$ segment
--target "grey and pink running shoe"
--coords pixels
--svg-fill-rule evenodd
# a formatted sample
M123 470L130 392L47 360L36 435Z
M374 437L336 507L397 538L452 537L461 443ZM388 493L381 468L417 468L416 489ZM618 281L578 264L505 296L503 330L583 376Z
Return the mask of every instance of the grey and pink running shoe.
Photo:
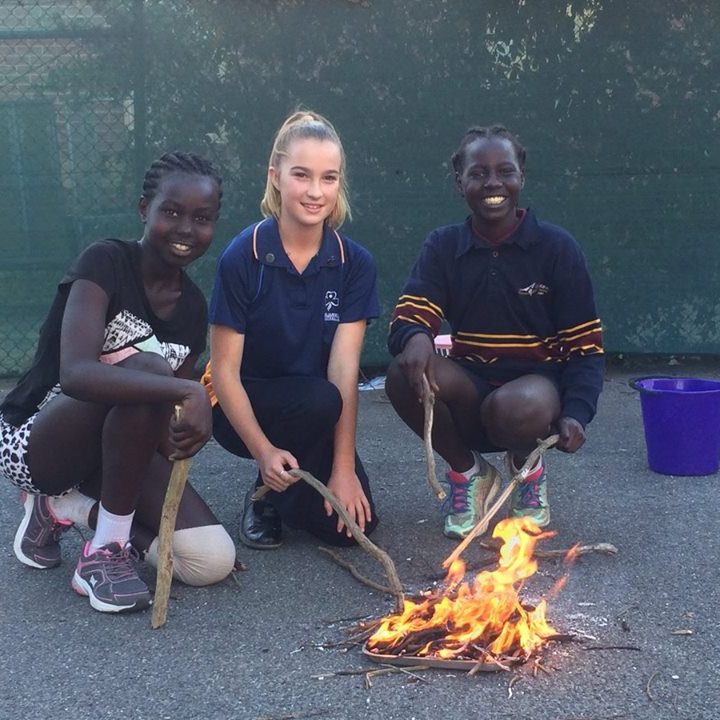
M138 576L135 565L139 557L137 552L128 542L124 547L115 542L93 550L89 540L84 547L71 583L73 589L79 594L88 597L92 607L101 612L136 612L146 608L153 602L147 585Z
M54 568L61 564L61 553L59 541L61 535L73 526L73 522L58 519L51 509L48 496L28 493L23 491L20 497L25 513L16 533L13 546L15 554L20 562L31 567L42 569Z

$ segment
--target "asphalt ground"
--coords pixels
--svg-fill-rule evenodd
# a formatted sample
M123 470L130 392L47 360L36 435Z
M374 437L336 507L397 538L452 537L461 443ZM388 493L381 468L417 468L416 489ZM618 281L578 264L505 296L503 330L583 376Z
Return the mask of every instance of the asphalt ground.
M469 676L460 671L432 670L375 676L369 687L363 669L377 668L364 658L359 647L342 648L348 629L362 617L376 617L392 611L392 599L362 584L320 552L312 538L290 530L278 551L260 552L238 547L238 555L248 569L214 587L198 589L174 583L166 626L152 631L149 612L116 617L96 612L68 586L82 539L73 531L63 538L63 566L49 571L32 570L15 561L11 543L21 516L16 491L8 482L0 485L0 718L51 718L301 720L305 718L408 720L471 718L528 720L713 719L720 717L720 631L718 617L718 541L719 477L667 477L648 470L639 397L627 382L632 375L667 374L720 378L720 364L659 365L619 366L609 370L598 413L583 449L573 457L552 451L547 456L555 538L545 541L544 548L565 548L576 542L609 542L618 548L617 556L591 554L576 561L564 591L550 602L549 619L558 630L592 636L585 643L557 643L546 650L541 673L492 671ZM428 487L422 445L395 416L381 389L361 393L358 446L372 481L381 524L372 538L392 555L403 584L411 592L431 587L440 565L456 544L441 535L442 512ZM193 461L191 479L235 538L243 493L254 479L253 464L233 458L212 441ZM541 560L538 574L527 582L523 597L538 598L564 571L559 560ZM385 581L381 567L358 547L339 551L342 557L379 582ZM475 544L464 555L470 562L484 556ZM143 576L154 585L154 572L143 567Z

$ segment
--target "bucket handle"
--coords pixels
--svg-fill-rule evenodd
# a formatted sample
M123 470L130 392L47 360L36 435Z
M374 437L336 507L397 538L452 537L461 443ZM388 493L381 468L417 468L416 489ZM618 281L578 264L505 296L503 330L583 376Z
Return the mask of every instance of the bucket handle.
M648 376L643 376L629 379L628 384L631 388L639 392L653 392L645 388L638 387L638 383L643 380L650 379L675 379L675 376L667 375L652 375Z

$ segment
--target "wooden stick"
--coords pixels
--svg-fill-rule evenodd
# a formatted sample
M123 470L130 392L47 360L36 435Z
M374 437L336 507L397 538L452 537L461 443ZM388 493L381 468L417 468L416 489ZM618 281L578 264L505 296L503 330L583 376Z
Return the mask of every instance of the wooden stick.
M544 559L564 558L572 550L574 558L594 553L609 555L618 554L618 549L615 545L605 542L588 544L579 544L570 548L545 550L536 547L533 552L533 558ZM466 572L475 571L496 564L498 560L497 555L500 546L486 541L480 541L479 546L495 554L466 564ZM446 571L436 572L425 575L428 580L437 581L447 578Z
M318 546L318 550L328 555L335 562L342 567L348 570L352 576L362 583L371 588L383 593L393 595L393 590L387 586L377 583L361 574L353 564L345 560L333 551L328 548L322 546Z
M392 560L388 554L370 541L348 514L331 491L311 474L305 471L295 469L287 471L292 475L305 481L327 500L340 516L358 544L367 552L374 557L383 565L390 584L388 588L379 585L374 588L393 595L396 600L396 608L398 612L402 612L404 605L404 592ZM252 496L253 501L259 500L269 492L270 488L265 484L256 489ZM350 570L353 575L358 579L372 587L372 582L360 577ZM344 564L330 552L322 548L320 549L333 556L340 565Z
M424 410L424 446L426 458L427 468L428 483L438 499L442 501L447 497L447 493L440 485L437 478L435 460L432 444L432 430L434 418L434 410L435 396L431 388L426 374L422 374L423 390L422 398Z
M190 458L174 461L170 478L163 505L158 540L158 562L156 586L151 623L154 630L165 624L172 579L173 561L172 544L179 504L185 487L191 463ZM175 420L179 421L181 414L181 406L175 405Z
M581 544L573 548L544 550L540 549L534 549L533 556L539 558L547 558L564 557L572 550L575 557L578 557L589 554L594 553L613 555L618 553L618 548L611 543L603 542L590 544Z
M255 502L256 501L260 500L270 491L270 487L264 484L255 489L251 497L251 501Z
M446 559L441 566L446 569L457 559L477 535L485 531L489 522L500 509L511 494L515 487L520 481L518 477L514 477L506 488L501 494L482 519L456 548Z
M546 450L556 444L559 439L559 435L553 435L543 440L538 441L538 445L528 456L522 467L514 476L505 490L497 500L466 537L446 559L442 564L442 568L448 568L464 551L473 539L484 531L488 524L509 497L518 483L524 481L538 460Z
M326 499L343 521L360 547L378 560L384 567L389 583L391 592L395 598L397 612L402 612L404 605L404 592L393 561L387 553L369 540L352 518L348 514L336 497L327 487L308 472L298 469L287 471L294 476L305 481Z
M561 549L553 549L545 550L536 547L533 552L533 556L537 558L547 558L564 557L572 550L575 557L596 553L611 555L618 554L618 548L613 544L606 542L600 542L596 543L579 543L572 547ZM486 550L498 553L502 543L492 540L481 540L479 543L480 547ZM472 569L472 564L468 567Z
M416 672L431 669L427 666L421 665L408 666L404 667L391 665L383 663L381 669L367 671L365 675L365 680L366 688L370 689L372 686L372 678L387 674L404 673L422 682L427 682L426 678L419 677Z

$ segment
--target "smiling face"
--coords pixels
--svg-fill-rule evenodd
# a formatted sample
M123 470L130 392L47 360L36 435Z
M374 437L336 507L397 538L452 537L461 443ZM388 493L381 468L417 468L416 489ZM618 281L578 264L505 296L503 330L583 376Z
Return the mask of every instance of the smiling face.
M516 211L524 178L515 149L510 141L505 138L495 136L490 138L480 137L467 144L464 149L462 170L456 173L456 183L472 212L474 229L481 235L490 240L497 240L508 234L517 222Z
M160 181L155 195L149 200L143 196L139 201L139 210L145 229L142 240L143 247L150 250L161 262L172 267L184 267L203 255L210 246L219 212L219 186L212 177L182 172L172 172L163 177Z
M305 231L313 227L321 228L324 222L332 213L336 205L342 182L342 158L339 146L331 140L321 140L314 138L298 138L290 143L278 166L269 166L268 176L273 185L279 191L281 201L279 219L281 227L289 231L296 230Z

